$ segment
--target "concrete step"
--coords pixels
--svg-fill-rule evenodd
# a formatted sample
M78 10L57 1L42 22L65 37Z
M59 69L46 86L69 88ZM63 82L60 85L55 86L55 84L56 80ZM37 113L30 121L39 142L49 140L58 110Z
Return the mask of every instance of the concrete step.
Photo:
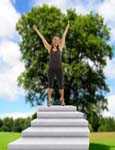
M47 118L51 119L49 118L53 119L56 118L54 119L59 118L65 118L63 119L68 118L72 118L70 119L75 118L84 118L84 114L80 112L66 112L60 111L57 113L58 112L53 112L49 111L51 112L37 112L37 115L39 119L42 118L46 119L44 118L49 119Z
M23 137L88 137L89 135L89 129L86 127L29 127L29 128L23 131L22 134Z
M37 126L41 127L39 126L45 127L45 126L49 127L52 126L50 127L55 126L53 127L57 126L57 127L61 126L64 127L62 126L67 127L67 126L70 127L76 127L74 126L78 127L82 127L83 126L88 127L88 121L84 119L36 119L32 121L31 122L31 126L34 127L39 127Z
M44 112L55 111L53 112L57 111L55 112L60 111L65 111L63 112L70 111L74 111L75 112L76 111L76 107L71 105L65 106L57 105L53 105L51 106L47 107L49 106L39 106L38 108L38 112L42 111Z
M43 138L39 137L41 138L21 138L17 140L16 141L11 143L7 146L10 148L7 150L88 150L89 142L88 138L75 138L73 137L71 138L67 137L69 138L62 137L56 138L58 137L54 138L55 137L51 138Z

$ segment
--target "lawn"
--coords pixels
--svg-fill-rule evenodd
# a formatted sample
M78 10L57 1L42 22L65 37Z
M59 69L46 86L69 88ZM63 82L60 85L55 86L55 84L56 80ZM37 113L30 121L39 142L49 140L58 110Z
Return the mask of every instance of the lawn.
M90 150L115 150L115 132L107 132L109 133L105 132L105 133L103 132L101 133L92 133L90 136L90 142L91 140L90 144L91 142L90 146ZM21 136L20 135L19 133L12 133L4 132L0 132L0 150L7 150L7 144L12 141L13 141Z
M12 141L13 141L18 138L20 137L20 133L15 133L11 132L13 133L9 132L0 132L0 150L7 150L7 144Z
M90 136L90 144L91 142L90 146L90 150L115 150L115 132L101 132L99 133L92 133Z

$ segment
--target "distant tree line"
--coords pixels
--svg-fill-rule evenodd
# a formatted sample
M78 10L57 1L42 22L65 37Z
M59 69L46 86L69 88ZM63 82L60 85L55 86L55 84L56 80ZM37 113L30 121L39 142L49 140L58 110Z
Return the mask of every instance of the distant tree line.
M22 118L18 118L14 119L11 117L7 117L3 119L0 119L0 131L13 132L20 132L30 126L31 122L31 120L32 120L37 117L36 114L33 114L32 117Z
M110 118L112 117L108 118L102 118L100 121L100 125L98 129L98 131L115 131L115 118Z
M103 131L109 131L107 132L115 131L115 118L111 117L100 117L102 118L97 118L97 121L95 117L95 121L93 117L94 124L93 122L92 126L90 123L89 125L90 131L98 132Z
M23 118L19 118L15 119L7 117L3 119L0 119L0 131L15 132L20 132L30 126L31 122L31 120L35 119L37 116L36 112L35 114L32 115L32 117ZM94 120L94 122L92 126L89 122L89 124L90 131L98 132L99 131L115 131L115 118L110 117L106 118L102 118L104 117L100 118L100 120L98 117L98 120Z

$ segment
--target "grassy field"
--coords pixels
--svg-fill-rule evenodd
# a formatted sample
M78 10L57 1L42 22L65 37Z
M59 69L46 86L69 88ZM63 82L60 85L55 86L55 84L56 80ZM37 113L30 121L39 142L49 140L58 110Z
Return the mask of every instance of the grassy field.
M92 133L90 136L90 142L91 140L90 144L91 142L90 146L90 150L115 150L115 132L102 132L100 133Z
M115 150L115 132L110 132L106 133L102 132L103 133L92 133L90 136L90 150ZM0 132L0 150L7 150L7 144L12 141L13 141L21 136L20 135L19 133L12 133L4 132Z
M12 141L13 141L21 136L20 135L19 133L15 133L11 132L13 133L9 132L0 132L0 150L7 150L7 144Z

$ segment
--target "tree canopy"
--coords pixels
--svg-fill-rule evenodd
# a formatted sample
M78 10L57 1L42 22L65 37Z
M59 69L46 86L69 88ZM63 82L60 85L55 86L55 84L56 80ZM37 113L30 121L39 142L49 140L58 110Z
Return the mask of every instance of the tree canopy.
M61 10L53 6L44 5L37 7L33 7L31 11L21 16L21 17L17 23L16 28L19 34L21 35L20 50L22 54L22 60L25 65L25 71L18 77L18 81L19 85L23 87L27 92L26 97L26 101L31 103L33 105L37 105L42 103L47 97L47 90L48 80L47 76L48 62L47 64L49 58L48 51L45 49L41 40L32 28L33 25L35 24L50 44L53 35L63 36L62 35L69 19L70 25L69 31L66 38L66 45L63 51L62 58L64 70L64 76L65 98L65 102L67 106L71 104L77 106L77 109L84 112L91 118L91 111L93 115L97 115L103 110L107 108L107 100L104 94L110 91L109 90L103 70L107 63L107 58L112 59L112 50L111 46L108 41L110 37L110 30L104 22L103 17L95 13L91 12L86 15L78 15L74 9L70 9L65 13L61 12ZM55 91L53 95L54 102L58 103L59 96L57 86L56 80L54 86Z

